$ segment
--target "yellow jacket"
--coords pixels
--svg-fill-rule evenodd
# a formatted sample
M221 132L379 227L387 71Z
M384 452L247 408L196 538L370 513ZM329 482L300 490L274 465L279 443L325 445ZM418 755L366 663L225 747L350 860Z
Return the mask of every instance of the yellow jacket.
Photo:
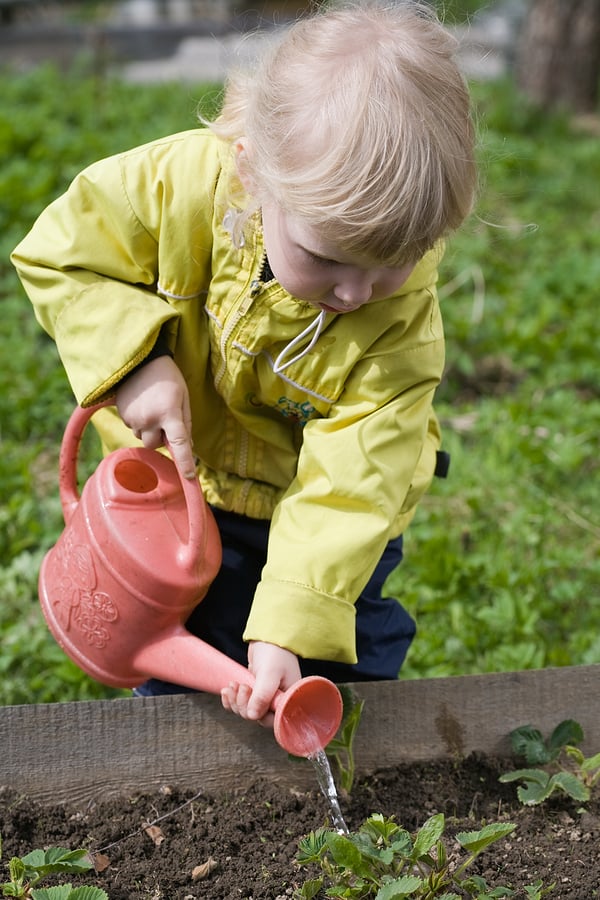
M268 557L243 637L282 645L303 657L355 662L354 603L370 576L388 540L405 530L419 498L431 483L440 436L431 403L444 366L443 330L435 289L440 250L427 254L397 295L343 315L325 314L287 294L276 282L260 283L264 253L259 216L250 222L243 248L236 249L227 226L232 165L228 148L209 131L200 129L171 136L94 164L76 178L67 193L50 205L11 256L43 327L54 338L78 402L88 406L109 395L121 379L147 355L162 328L189 388L193 420L193 444L202 486L209 503L247 516L272 519ZM106 451L137 442L115 413L107 409L94 417Z

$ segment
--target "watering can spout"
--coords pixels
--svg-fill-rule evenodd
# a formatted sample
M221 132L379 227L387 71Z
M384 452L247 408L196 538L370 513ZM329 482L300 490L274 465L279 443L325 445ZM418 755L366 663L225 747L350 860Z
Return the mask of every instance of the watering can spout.
M186 686L199 691L217 694L232 681L253 686L254 678L248 669L228 657L209 644L194 636L183 627L175 627L169 632L158 636L156 640L140 649L135 658L135 667L146 675ZM328 679L318 676L310 676L301 679L286 691L279 691L273 700L272 709L275 713L274 728L275 738L282 748L294 756L312 757L325 747L334 737L341 722L343 711L343 701L338 688Z
M173 461L157 451L140 448L123 448L105 456L79 496L75 466L82 434L92 414L103 405L89 409L77 408L68 423L61 447L60 464L61 500L66 526L56 545L47 553L42 564L39 581L40 603L49 627L60 646L81 669L103 684L134 688L147 678L155 677L201 691L219 693L231 680L251 685L255 682L249 671L185 629L184 623L204 596L221 565L220 533L197 480L181 477ZM273 703L276 739L289 753L309 757L323 748L335 734L342 718L342 698L336 686L325 678L303 678L287 691L278 693Z

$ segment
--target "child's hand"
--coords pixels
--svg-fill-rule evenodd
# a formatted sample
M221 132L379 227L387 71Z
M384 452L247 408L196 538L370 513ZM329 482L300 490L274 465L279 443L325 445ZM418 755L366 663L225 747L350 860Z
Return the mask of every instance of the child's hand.
M161 356L149 362L128 378L117 390L116 403L120 415L124 422L149 450L164 446L166 439L179 470L187 478L195 478L195 467L191 444L191 416L188 389L179 368L169 356Z
M301 676L298 659L292 652L273 644L262 642L251 642L248 650L249 669L255 676L254 688L233 681L220 692L224 708L235 713L245 719L259 721L262 725L273 727L274 716L270 708L277 690L285 690L293 685Z

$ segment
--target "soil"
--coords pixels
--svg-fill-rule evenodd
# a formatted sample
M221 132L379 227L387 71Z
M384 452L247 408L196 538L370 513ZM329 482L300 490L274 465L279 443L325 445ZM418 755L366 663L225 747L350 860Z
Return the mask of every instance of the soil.
M315 791L297 792L266 781L258 782L242 794L231 791L215 796L185 792L168 785L155 794L103 800L83 808L41 806L6 789L0 791L0 828L3 863L36 847L61 846L71 849L84 846L96 852L97 872L69 879L74 884L95 884L104 888L111 900L284 900L293 896L295 888L313 874L294 863L300 837L328 822L328 806L315 781ZM518 802L514 784L499 784L498 774L513 768L510 762L472 756L463 760L408 765L375 773L355 784L351 797L339 797L343 815L350 830L355 830L373 811L393 816L407 831L416 831L431 814L442 812L446 818L445 842L451 852L455 832L475 830L492 822L514 822L517 830L481 854L473 871L485 877L489 887L512 885L516 897L527 897L524 887L539 878L547 885L556 884L549 897L559 900L590 900L600 896L600 800L587 802L585 809L565 796L554 796L538 807L525 807Z

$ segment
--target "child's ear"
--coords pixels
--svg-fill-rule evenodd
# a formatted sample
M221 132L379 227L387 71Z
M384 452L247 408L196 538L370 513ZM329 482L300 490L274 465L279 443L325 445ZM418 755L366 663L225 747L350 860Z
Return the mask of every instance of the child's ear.
M236 164L238 176L245 190L251 194L255 193L256 187L256 183L253 174L250 160L251 156L248 139L245 136L236 141L234 148L236 156Z

